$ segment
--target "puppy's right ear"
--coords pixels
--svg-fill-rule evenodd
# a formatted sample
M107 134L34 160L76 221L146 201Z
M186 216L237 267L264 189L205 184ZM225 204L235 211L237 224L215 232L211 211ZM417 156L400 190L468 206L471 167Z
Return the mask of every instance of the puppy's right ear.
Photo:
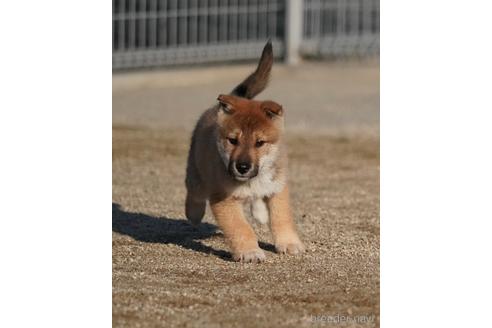
M231 96L227 95L218 95L220 96L216 99L220 102L221 108L225 113L230 114L234 113L234 108L233 99Z

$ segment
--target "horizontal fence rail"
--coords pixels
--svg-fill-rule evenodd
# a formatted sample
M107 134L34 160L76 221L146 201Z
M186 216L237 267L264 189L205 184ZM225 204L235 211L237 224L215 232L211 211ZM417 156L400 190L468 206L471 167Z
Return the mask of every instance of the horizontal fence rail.
M119 69L201 63L257 59L267 39L273 40L276 57L288 56L285 50L287 41L286 25L290 23L286 17L286 7L290 4L289 0L264 1L260 0L113 0L113 31L112 35L113 69ZM298 25L303 28L300 48L301 54L314 55L364 54L379 51L379 2L374 0L339 0L331 1L321 0L315 1L303 0L303 14L298 16L303 23Z

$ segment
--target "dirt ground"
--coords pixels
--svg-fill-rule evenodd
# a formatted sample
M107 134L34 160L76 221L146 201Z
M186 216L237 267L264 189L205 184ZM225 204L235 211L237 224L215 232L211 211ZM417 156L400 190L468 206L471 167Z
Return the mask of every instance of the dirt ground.
M176 71L114 75L113 83L113 326L118 327L309 327L314 326L337 327L379 327L379 68L377 63L344 63L305 63L294 69L280 66L275 69L270 88L260 99L272 98L283 104L287 115L291 199L300 235L307 247L307 252L298 256L279 255L275 253L268 227L253 223L267 257L266 263L244 264L232 262L222 236L208 210L203 224L197 228L190 226L184 218L184 182L185 164L190 132L199 113L213 103L219 93L226 93L251 69L252 65Z

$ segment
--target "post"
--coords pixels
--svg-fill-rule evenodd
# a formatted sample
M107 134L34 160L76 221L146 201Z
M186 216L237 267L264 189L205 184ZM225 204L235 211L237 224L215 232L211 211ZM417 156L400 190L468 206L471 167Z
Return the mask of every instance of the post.
M303 24L303 0L286 0L286 18L285 22L286 40L286 63L289 65L294 65L300 62L300 47L302 38Z

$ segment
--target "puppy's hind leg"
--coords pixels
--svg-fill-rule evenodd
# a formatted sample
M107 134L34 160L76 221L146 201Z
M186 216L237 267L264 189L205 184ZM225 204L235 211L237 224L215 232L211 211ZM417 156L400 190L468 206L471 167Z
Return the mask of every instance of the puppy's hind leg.
M205 213L206 203L206 198L204 195L199 178L194 169L189 166L188 168L186 180L187 193L185 205L185 213L188 220L194 225L198 225L202 220Z
M202 182L199 175L195 165L194 146L194 138L192 138L192 143L190 149L187 166L185 183L187 191L187 194L185 204L185 213L188 220L194 225L198 225L202 220L205 213L206 203L206 197L204 193Z
M206 201L197 197L192 191L188 190L185 206L185 210L187 219L194 225L198 225L202 220L204 216L205 212L206 205Z

